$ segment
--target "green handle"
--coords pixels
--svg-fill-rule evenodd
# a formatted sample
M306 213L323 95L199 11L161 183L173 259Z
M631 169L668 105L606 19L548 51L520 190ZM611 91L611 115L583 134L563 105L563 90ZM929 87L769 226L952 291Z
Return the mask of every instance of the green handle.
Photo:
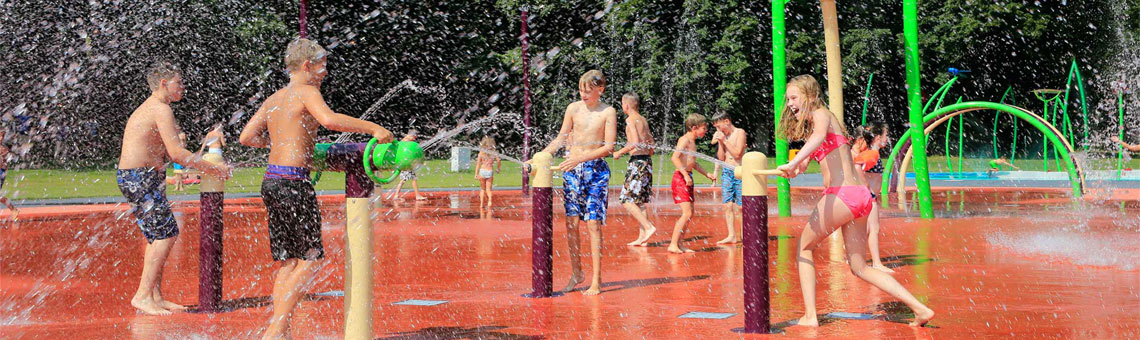
M362 161L363 163L366 175L374 181L378 183L385 184L394 180L399 174L400 170L397 168L392 169L393 173L387 178L381 178L376 176L373 170L373 159L377 158L374 154L374 148L378 142L378 139L372 138L367 145L364 152ZM379 156L381 160L392 158L394 157L394 149L396 144L394 142L389 144L391 146L384 148L384 154ZM393 155L390 158L389 155Z

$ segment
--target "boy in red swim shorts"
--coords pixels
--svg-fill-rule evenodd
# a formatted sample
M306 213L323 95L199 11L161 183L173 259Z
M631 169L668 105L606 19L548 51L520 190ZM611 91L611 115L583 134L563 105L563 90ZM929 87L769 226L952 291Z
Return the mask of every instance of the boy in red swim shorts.
M715 180L714 176L701 167L695 160L696 146L696 139L706 136L708 126L706 118L699 114L690 114L685 120L686 133L678 139L676 146L671 158L676 170L673 175L671 186L675 203L681 206L682 214L676 221L668 251L672 253L688 253L694 251L682 247L681 243L685 228L692 217L693 209L693 179L690 173L695 170L711 180Z

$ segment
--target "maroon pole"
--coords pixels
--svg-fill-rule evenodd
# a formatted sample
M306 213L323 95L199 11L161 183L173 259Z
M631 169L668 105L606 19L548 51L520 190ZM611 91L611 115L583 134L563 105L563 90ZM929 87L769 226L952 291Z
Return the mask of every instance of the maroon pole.
M742 209L744 279L745 325L745 333L769 333L770 322L769 313L768 250L768 217L767 196L747 196L743 196Z
M528 10L523 8L521 18L521 53L523 85L524 96L523 101L524 122L523 161L528 161L530 157L530 141L531 119L530 115L532 106L530 96L529 71L528 44ZM524 196L530 194L529 181L529 174L524 168L522 171L522 192Z
M299 11L299 34L301 38L307 38L307 0L300 0Z
M204 173L202 177L200 198L199 269L199 303L198 312L213 313L222 311L223 253L223 224L224 182L215 176ZM210 152L202 157L206 161L221 165L224 161L219 153Z
M552 239L553 235L552 222L552 187L534 187L532 198L532 284L533 292L526 296L537 298L551 297L553 292L552 253Z

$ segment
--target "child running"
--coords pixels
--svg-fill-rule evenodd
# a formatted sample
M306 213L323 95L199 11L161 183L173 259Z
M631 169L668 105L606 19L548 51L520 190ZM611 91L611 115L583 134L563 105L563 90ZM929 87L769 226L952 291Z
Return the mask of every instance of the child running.
M261 192L268 214L268 230L272 258L281 264L275 278L272 296L273 313L262 339L289 338L289 326L291 315L303 296L318 261L325 256L321 236L321 217L312 183L309 176L318 126L323 126L328 129L341 132L370 134L381 143L392 142L392 134L377 124L334 112L327 105L320 92L320 86L327 73L327 51L313 40L298 38L288 45L284 59L290 78L288 85L268 97L241 132L240 141L244 145L260 148L269 147L268 168L262 182Z
M186 178L185 174L186 172L183 166L176 162L172 162L173 174L173 183L175 191L185 191L185 183ZM184 132L180 132L178 136L181 148L186 148L186 141L187 137ZM200 151L198 154L200 155Z
M855 140L851 148L852 155L856 166L860 171L866 182L871 193L873 204L878 205L875 192L881 189L883 168L880 156L880 149L888 144L888 133L887 126L879 121L856 128ZM895 272L883 265L879 251L879 235L880 227L878 209L874 209L876 213L868 216L868 246L872 259L872 268L889 273Z
M696 146L696 139L704 137L707 132L707 119L701 114L691 114L686 117L684 123L687 132L679 138L671 158L676 170L673 175L671 185L674 203L680 205L682 212L675 225L668 251L672 253L690 253L694 250L684 248L682 244L684 231L693 214L694 183L691 172L695 170L711 180L715 180L714 176L701 167L695 160Z
M420 194L415 169L408 169L408 170L400 172L400 181L393 192L388 197L389 200L394 199L401 201L403 201L401 193L402 188L405 182L410 182L413 189L416 200L426 200L426 198ZM414 142L417 138L417 131L413 129L409 131L401 141L408 142Z
M732 166L721 168L720 184L722 189L722 201L728 236L724 239L715 244L735 244L741 242L736 233L736 217L740 212L742 201L742 180L734 177L734 168L740 165L746 146L746 132L742 129L735 127L730 116L724 112L720 112L712 118L713 124L717 130L714 134L711 143L717 145L717 158Z
M5 181L8 168L8 160L10 153L10 149L3 142L6 136L6 130L0 128L0 189L2 189ZM14 220L18 219L19 211L9 200L6 196L0 194L0 203L4 204L12 213L12 219Z
M653 181L651 156L653 155L655 142L651 133L646 119L640 114L639 109L640 100L638 94L630 92L624 95L622 99L622 112L628 115L626 119L626 146L614 153L613 157L618 160L622 155L627 153L631 155L627 168L625 180L619 200L625 209L636 219L640 226L638 238L626 245L633 246L646 246L650 237L655 233L656 228L648 219L645 206L651 198Z
M553 154L559 147L567 146L570 155L558 166L563 173L568 245L572 271L571 279L564 291L570 291L584 280L580 259L578 226L580 220L586 220L590 236L593 273L590 287L585 291L584 295L596 295L600 293L601 283L601 244L600 225L605 223L610 175L610 169L604 158L613 153L616 136L616 110L599 99L605 89L606 81L604 74L597 70L590 70L581 76L579 83L579 93L581 100L568 104L558 136L542 151ZM573 144L565 144L566 138L572 138Z
M789 179L805 170L808 158L819 162L825 187L824 194L813 211L799 239L797 261L805 308L804 315L797 321L798 325L815 327L819 325L816 312L815 290L816 282L813 251L821 241L841 227L850 269L855 275L900 300L914 311L915 317L911 326L923 326L933 318L936 313L920 302L888 274L868 267L863 257L867 250L867 216L877 214L878 206L874 204L870 193L852 158L843 126L824 105L820 97L821 89L815 78L809 75L801 75L790 80L787 87L785 108L779 123L778 133L789 141L807 140L793 160L778 167Z
M126 123L122 140L120 160L117 167L117 184L129 204L137 225L147 242L139 286L131 300L131 305L143 313L151 315L169 315L173 311L186 310L184 306L163 299L161 291L163 265L175 242L179 229L166 196L165 165L167 157L176 162L211 173L224 180L230 176L231 168L227 165L216 165L202 160L200 156L184 149L178 137L180 131L169 104L183 99L184 89L181 72L177 66L167 62L157 62L150 67L145 78L152 93L130 116Z
M479 187L480 207L486 206L488 208L492 207L493 187L493 175L501 170L501 158L497 155L496 144L494 138L490 136L484 136L480 143L480 151L476 159L477 172L474 177L479 181Z

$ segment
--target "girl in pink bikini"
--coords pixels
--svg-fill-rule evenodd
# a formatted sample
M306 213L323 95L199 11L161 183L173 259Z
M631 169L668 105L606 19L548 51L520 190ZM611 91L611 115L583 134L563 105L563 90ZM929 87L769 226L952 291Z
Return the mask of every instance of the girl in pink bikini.
M920 302L901 285L889 275L866 265L864 255L868 250L867 216L871 214L877 214L878 206L872 203L872 196L853 160L843 124L826 108L820 98L820 87L815 78L809 75L801 75L789 80L786 95L786 105L779 124L778 133L788 141L807 140L795 158L778 167L789 179L806 170L808 157L819 163L825 187L824 194L813 211L799 239L797 263L806 312L796 323L802 326L818 326L815 298L816 281L813 251L820 242L837 229L841 228L850 268L855 275L900 300L914 311L915 317L912 326L922 326L934 317L935 312Z

